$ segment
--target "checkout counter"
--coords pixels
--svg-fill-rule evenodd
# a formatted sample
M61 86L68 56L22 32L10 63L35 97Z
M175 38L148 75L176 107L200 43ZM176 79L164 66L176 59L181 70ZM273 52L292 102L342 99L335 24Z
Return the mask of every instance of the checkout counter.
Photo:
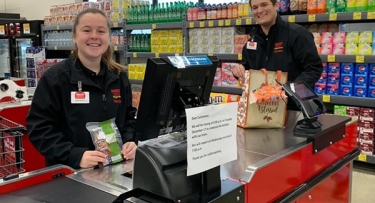
M222 202L247 202L256 203L279 202L350 202L352 162L359 154L356 141L357 123L346 117L331 115L323 115L319 117L319 121L322 125L322 135L314 140L293 136L293 130L296 122L303 117L298 112L288 112L288 116L285 129L246 129L238 128L237 133L238 159L220 166L221 179L231 182L231 191L223 191L229 188L221 187L221 194L229 197ZM133 182L131 178L134 162L127 161L97 169L89 169L76 171L68 167L58 165L22 174L12 179L6 180L0 180L0 202L15 203L38 203L42 202L55 203L69 202L74 203L88 202L92 203L117 202L146 202L130 198L120 200L121 195L133 190Z
M303 113L288 111L285 129L237 129L237 160L225 164L198 175L203 180L201 183L194 178L185 176L186 167L182 163L186 158L187 149L180 148L178 157L171 148L163 157L160 149L152 149L147 144L139 145L134 161L128 161L95 169L76 170L60 165L30 170L32 166L43 160L30 155L35 152L25 135L24 167L26 172L0 179L0 202L13 203L39 203L43 202L54 203L79 203L83 202L98 203L115 203L138 202L167 203L171 202L186 203L268 203L272 202L283 203L291 202L295 203L314 202L346 203L351 201L351 182L352 162L359 154L357 143L357 123L348 117L326 114L315 116L317 105L304 105ZM167 112L171 99L183 101L179 104L173 103L174 109L180 113L189 105L193 106L202 105L200 98L208 98L219 59L213 59L209 66L200 66L195 69L174 67L160 59L149 59L142 91L153 94L142 94L140 106L137 116L137 123L144 125L139 128L159 132L156 120L158 102L163 94L167 95L163 99L169 101L162 103L164 115L171 115ZM25 102L19 105L13 104L1 108L0 115L23 125L29 105ZM187 91L185 86L174 91L171 87L173 73L177 75L180 82L174 85L193 84L194 91ZM296 125L300 129L313 128L312 133L305 137L296 136ZM194 191L193 197L183 196L187 191ZM196 90L202 95L190 94ZM145 132L144 135L156 135L158 134ZM304 100L299 103L308 103L312 100ZM165 89L163 81L170 86ZM308 120L301 121L309 115ZM196 199L198 190L200 197ZM153 196L152 201L146 199ZM208 58L201 58L208 62ZM286 90L294 88L285 87ZM199 184L204 186L196 188Z

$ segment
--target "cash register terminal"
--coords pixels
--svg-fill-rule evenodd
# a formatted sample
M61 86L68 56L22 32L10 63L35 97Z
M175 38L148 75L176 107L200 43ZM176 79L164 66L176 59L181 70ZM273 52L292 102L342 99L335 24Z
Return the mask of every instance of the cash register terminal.
M229 193L237 188L243 186L227 187L222 187L222 182L220 178L220 166L199 174L187 176L187 157L186 124L185 109L190 108L199 107L208 104L209 99L216 71L219 61L217 57L199 56L175 56L166 58L148 58L145 75L142 87L141 97L137 114L137 119L135 129L137 139L141 142L136 151L132 176L134 189L146 191L143 196L138 197L144 202L157 202L155 196L151 197L145 194L154 194L160 198L166 198L172 202L192 202L203 203L216 201L218 197L227 191ZM160 202L170 202L164 200Z

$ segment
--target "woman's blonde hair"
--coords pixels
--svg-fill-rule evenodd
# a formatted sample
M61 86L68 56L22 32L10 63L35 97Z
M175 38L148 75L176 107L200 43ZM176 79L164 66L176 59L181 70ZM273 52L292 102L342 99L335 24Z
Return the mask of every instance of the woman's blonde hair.
M107 49L105 52L102 56L102 60L108 67L111 70L118 74L123 71L125 70L125 66L119 64L115 62L112 58L113 54L112 49L109 45ZM93 8L89 8L89 9L84 10L77 15L74 22L73 29L73 36L77 35L76 34L76 29L80 19L83 15L90 13L95 14L100 14L104 17L105 17L107 21L107 25L109 30L110 31L110 23L106 16L104 12L98 9ZM75 48L74 53L77 59L77 52L78 48L75 44ZM110 36L110 32L109 33L109 38Z

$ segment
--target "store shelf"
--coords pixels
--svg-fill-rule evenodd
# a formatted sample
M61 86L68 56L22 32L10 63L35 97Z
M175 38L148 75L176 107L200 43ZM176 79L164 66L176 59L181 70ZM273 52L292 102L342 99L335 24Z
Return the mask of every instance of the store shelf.
M45 49L48 50L66 50L71 51L69 50L74 50L74 47L72 46L45 46Z
M375 108L375 98L369 98L355 97L332 95L319 95L322 100L324 103L328 103L340 105L354 106L358 106L371 108Z
M112 46L113 51L124 51L125 49L126 48L122 45L117 45L113 46L112 44L111 48Z
M61 51L66 50L71 51L69 50L74 50L74 47L72 46L45 46L46 50L59 50ZM115 51L122 51L124 50L124 46L112 46L114 52Z
M44 25L43 27L42 25L42 30L45 31L49 31L64 30L72 30L72 25Z
M375 63L375 55L370 55L366 56L360 55L321 55L321 57L322 61L326 62L330 62L355 63Z
M230 19L216 20L200 21L188 22L187 25L188 28L197 28L214 27L233 26L251 25L255 25L256 24L254 19L252 18L243 18L241 19Z
M143 52L127 52L127 57L138 58L149 58L153 57L157 58L162 57L174 56L183 55L183 53L159 53Z
M48 31L65 30L72 30L73 26L72 24L68 24L66 25L43 25L42 28L43 31ZM123 23L116 22L112 22L110 23L111 29L118 28L122 28L123 24Z
M320 55L321 58L323 62L339 62L346 63L344 62L351 63L375 63L375 55L362 56L360 55ZM189 53L186 55L200 55L217 56L219 60L242 60L242 54L213 54L207 53Z
M282 16L282 19L286 21L300 23L304 23L325 22L335 22L362 21L374 21L375 19L375 12L350 12L346 13L326 14L316 14L300 15L296 15Z
M358 161L364 162L368 163L375 164L375 156L373 155L360 154L355 160Z
M327 22L339 22L346 21L344 22L353 21L375 21L375 12L355 12L353 13L345 13L329 14L325 14L293 15L281 16L283 20L290 22L301 23ZM188 22L187 27L190 28L218 27L227 26L237 26L252 25L256 24L255 18L250 18L234 19L212 20Z
M137 85L142 85L143 84L143 80L129 79L130 83L130 84L134 85L132 84Z
M182 22L177 22L175 23L165 23L147 24L127 24L125 28L127 30L134 30L151 29L181 29L182 27Z

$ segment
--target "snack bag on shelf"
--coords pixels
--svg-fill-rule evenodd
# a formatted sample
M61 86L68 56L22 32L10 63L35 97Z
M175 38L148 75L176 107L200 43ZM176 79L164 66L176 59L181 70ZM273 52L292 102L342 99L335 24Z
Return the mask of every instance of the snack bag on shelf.
M117 163L123 161L123 158L121 154L121 149L123 144L122 140L121 135L115 123L115 119L111 119L106 121L100 122L88 122L86 125L87 130L90 132L92 139L96 149L97 150L106 154L107 158L107 162L103 163L104 166L110 164Z
M278 72L271 71L267 71L264 69L259 70L251 70L245 71L245 79L242 83L243 92L239 102L237 118L237 125L243 128L283 128L285 124L287 109L286 111L287 103L287 99L284 92L274 79L276 79L281 83L286 83L288 76L286 72L276 71Z

